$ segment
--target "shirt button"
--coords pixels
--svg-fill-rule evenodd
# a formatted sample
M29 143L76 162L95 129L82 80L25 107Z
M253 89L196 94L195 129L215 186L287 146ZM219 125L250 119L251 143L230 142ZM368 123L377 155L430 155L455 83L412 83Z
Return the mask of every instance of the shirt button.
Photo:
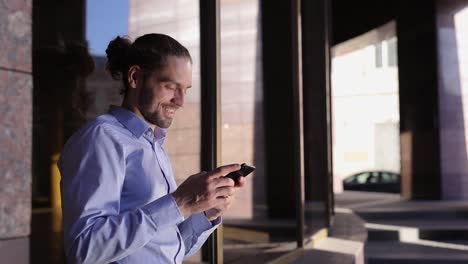
M146 132L147 136L152 136L152 132L149 130Z

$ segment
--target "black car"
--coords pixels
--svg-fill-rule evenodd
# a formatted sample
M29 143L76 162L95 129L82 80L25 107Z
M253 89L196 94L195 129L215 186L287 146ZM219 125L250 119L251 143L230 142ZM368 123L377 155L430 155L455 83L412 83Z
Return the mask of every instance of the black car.
M345 178L343 181L343 189L346 190L364 191L375 192L400 193L400 175L397 173L389 171L366 171L357 173Z

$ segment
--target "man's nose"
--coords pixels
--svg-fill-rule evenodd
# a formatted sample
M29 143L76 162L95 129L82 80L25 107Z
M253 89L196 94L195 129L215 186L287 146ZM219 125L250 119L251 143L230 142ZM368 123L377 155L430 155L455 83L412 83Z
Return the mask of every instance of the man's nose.
M184 104L184 99L185 95L182 89L176 89L176 91L172 100L172 103L180 107L182 107Z

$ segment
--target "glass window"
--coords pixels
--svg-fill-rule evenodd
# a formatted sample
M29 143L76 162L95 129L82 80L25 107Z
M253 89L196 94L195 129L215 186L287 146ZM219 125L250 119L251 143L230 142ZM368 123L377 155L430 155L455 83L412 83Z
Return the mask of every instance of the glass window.
M105 51L109 42L118 35L127 35L133 40L142 35L149 33L160 33L169 35L177 40L189 50L193 60L193 83L185 98L184 108L179 109L175 119L168 131L168 137L164 144L165 149L169 156L177 184L183 182L187 177L200 171L200 123L201 119L200 112L200 70L199 49L200 45L199 36L199 1L176 0L168 2L164 1L120 0L93 1L87 0L87 37L97 68L87 82L87 91L90 99L90 105L85 113L89 119L107 111L110 104L120 105L122 98L120 94L121 84L111 79L105 71L106 56ZM201 250L196 255L191 257L188 261L200 262L201 258Z
M340 43L333 47L331 86L332 124L332 142L334 190L337 194L342 192L342 180L356 171L387 171L400 173L400 139L399 86L396 52L397 41L396 32L396 22L392 21L351 40ZM361 69L367 68L366 74L362 74Z
M397 53L397 40L395 37L390 39L387 42L387 47L388 65L390 67L396 67L398 62L397 61L398 58Z
M387 172L382 172L381 175L381 179L382 183L396 183L398 180L398 176L396 174Z
M383 66L382 55L382 43L380 42L374 46L375 48L375 67L377 68L381 68Z
M357 176L351 176L346 178L345 177L344 182L349 183L356 182L356 180Z
M247 182L246 187L236 193L236 202L224 217L224 263L239 263L243 260L249 262L267 249L272 249L272 254L262 254L262 259L257 263L264 263L275 258L288 251L280 250L273 251L281 241L295 241L294 233L289 230L294 227L294 221L281 223L268 217L268 208L266 195L265 156L263 144L263 126L262 65L260 34L259 0L235 0L231 1L221 1L220 19L221 25L221 115L222 129L221 156L223 164L234 163L247 163L255 166L256 170L246 178ZM284 237L289 233L294 237ZM262 247L253 245L261 243Z
M367 180L367 183L371 183L374 184L379 182L379 173L377 172L373 172L369 174L371 175L370 176Z
M356 176L356 180L355 183L359 184L363 184L367 182L367 181L370 176L370 174L368 173L364 173L360 174Z

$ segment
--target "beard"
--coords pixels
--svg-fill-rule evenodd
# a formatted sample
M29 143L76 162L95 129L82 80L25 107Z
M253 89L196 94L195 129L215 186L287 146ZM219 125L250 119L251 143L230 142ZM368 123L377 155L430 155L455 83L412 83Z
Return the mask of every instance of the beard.
M155 125L160 128L169 128L172 123L173 117L167 117L163 114L166 108L177 108L170 104L160 104L160 108L153 109L153 104L154 94L150 91L144 91L139 94L138 103L140 107L140 111L143 117L150 123Z

